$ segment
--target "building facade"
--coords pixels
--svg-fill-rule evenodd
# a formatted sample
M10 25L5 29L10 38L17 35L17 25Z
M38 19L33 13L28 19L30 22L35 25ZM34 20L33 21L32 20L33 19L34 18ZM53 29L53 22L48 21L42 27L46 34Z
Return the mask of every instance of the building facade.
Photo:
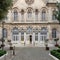
M47 39L49 40L49 44L54 44L52 43L54 39L55 38L59 38L60 40L60 28L58 20L56 19L54 13L57 9L56 4L57 1L55 0L13 0L13 6L9 11L7 17L5 19L5 23L3 24L4 26L3 31L4 37L6 41L7 45L8 44L8 40L12 40L10 41L14 44L13 45L17 46L24 45L22 44L28 45L32 44L33 45L37 45L41 46L42 45L43 46L45 42L46 38ZM0 24L0 30L1 32L2 30L2 24ZM0 31L0 35L2 35L2 34ZM0 38L1 37L3 36L0 36Z

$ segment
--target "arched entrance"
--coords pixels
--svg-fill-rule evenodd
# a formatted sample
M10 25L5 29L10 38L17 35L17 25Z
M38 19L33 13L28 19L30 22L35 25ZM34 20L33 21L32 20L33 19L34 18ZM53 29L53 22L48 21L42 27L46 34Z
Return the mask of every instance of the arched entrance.
M29 36L30 42L31 45L32 43L32 35Z
M32 44L32 40L33 42L32 37L32 29L33 28L29 27L27 29L27 40L28 40L30 44Z

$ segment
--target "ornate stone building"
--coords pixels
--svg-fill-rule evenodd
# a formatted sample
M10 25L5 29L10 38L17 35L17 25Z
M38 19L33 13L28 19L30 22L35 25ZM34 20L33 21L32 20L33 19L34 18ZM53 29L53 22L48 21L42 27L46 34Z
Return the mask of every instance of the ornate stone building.
M34 45L34 44L38 46L39 44L39 46L43 46L46 39L49 39L49 43L50 45L53 44L53 39L55 38L59 38L60 40L60 28L58 20L56 20L54 13L55 12L57 8L56 7L56 2L58 1L54 0L13 0L14 2L13 1L13 6L9 12L6 18L5 17L4 30L3 28L4 37L6 41L7 44L9 43L7 41L10 40L12 40L10 41L14 44L12 45L19 46L25 44L26 45L30 45L30 44ZM0 25L0 30L1 32L2 30L2 25ZM2 34L0 31L0 35ZM1 37L3 36L0 36Z

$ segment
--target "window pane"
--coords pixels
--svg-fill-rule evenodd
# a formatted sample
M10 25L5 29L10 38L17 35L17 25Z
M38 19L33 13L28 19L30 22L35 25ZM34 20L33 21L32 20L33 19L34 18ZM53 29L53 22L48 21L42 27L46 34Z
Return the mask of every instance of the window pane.
M52 38L56 38L56 29L53 29L52 32Z
M28 18L31 18L32 17L32 13L30 12L28 12Z
M42 11L42 15L40 16L42 16L42 20L46 20L46 12L44 11Z
M35 40L38 41L38 33L35 33Z
M55 11L56 13L55 9L52 13L52 20L56 20Z
M21 41L24 41L24 32L21 32Z
M13 28L12 35L12 37L14 41L18 41L19 39L19 32L18 28L14 27L16 28Z
M17 21L18 19L18 12L16 11L14 11L14 21Z
M4 27L3 32L3 38L7 38L7 31Z

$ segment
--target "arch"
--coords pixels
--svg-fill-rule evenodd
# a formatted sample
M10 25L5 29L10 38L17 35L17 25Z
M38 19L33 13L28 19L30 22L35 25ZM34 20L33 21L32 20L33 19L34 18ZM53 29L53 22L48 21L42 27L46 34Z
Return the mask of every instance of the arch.
M19 13L19 11L18 7L15 7L11 9L14 10L12 11L17 10Z
M32 27L28 26L30 27L27 27L27 32L30 33L32 32Z
M48 31L46 27L42 27L41 30L41 34L47 34Z
M35 14L38 14L39 10L37 9L35 9Z
M33 8L29 7L25 10L28 12L32 12L33 10Z
M39 10L42 12L42 10L45 10L47 14L48 12L48 8L47 7L43 7Z
M21 9L21 14L23 15L25 11L23 10L25 9Z
M13 34L19 34L19 32L18 28L14 27L13 30Z
M28 27L27 30L32 30L32 28L30 27Z

